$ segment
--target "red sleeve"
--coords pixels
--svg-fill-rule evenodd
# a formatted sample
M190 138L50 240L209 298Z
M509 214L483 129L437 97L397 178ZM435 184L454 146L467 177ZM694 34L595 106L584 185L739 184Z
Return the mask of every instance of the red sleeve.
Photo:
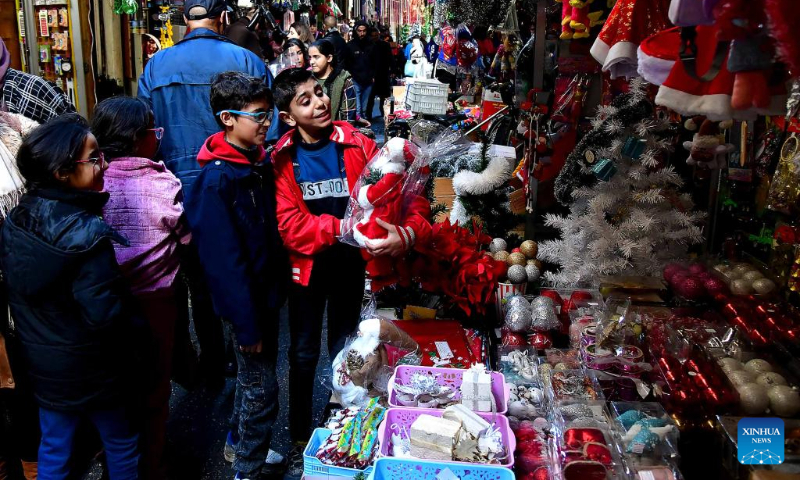
M317 216L302 210L298 204L299 200L294 192L297 186L283 175L276 173L276 212L279 230L285 246L289 250L304 255L312 256L324 250L337 242L337 238L340 234L340 220L330 215L325 214Z
M430 240L432 229L430 222L431 216L430 202L423 196L417 196L411 203L408 208L405 221L403 226L413 230L415 238L414 249L426 245Z

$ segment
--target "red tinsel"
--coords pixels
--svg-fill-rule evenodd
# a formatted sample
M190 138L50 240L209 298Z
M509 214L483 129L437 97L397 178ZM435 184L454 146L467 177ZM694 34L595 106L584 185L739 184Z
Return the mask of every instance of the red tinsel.
M474 311L480 314L485 312L486 305L490 303L505 265L481 253L480 247L489 243L491 238L475 227L475 234L464 228L446 221L434 224L431 239L422 254L412 265L412 276L420 280L422 288L427 291L441 293L448 297L451 302L469 315Z
M800 77L800 38L797 33L800 29L800 4L795 0L766 0L765 4L770 27L770 35L776 42L776 49L780 58L789 68L792 78Z

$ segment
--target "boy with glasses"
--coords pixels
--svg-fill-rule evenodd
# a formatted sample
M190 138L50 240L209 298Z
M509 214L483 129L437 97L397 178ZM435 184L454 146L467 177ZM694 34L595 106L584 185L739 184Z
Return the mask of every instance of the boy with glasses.
M210 102L218 124L224 130L207 138L198 157L201 170L186 199L185 207L193 237L196 242L216 313L224 320L232 323L232 336L238 368L231 432L236 479L255 479L280 473L286 465L269 462L271 430L278 413L278 386L276 370L279 309L284 303L288 279L288 262L279 236L275 210L275 193L272 167L263 148L273 109L271 92L260 79L236 72L224 72L212 82Z

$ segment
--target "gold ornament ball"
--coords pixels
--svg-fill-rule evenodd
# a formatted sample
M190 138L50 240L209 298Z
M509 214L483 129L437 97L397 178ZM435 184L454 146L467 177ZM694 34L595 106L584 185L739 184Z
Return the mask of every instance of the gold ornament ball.
M755 280L752 284L753 289L759 294L767 294L772 292L776 288L776 284L773 281L766 278L760 278Z
M510 254L506 251L502 250L497 252L494 255L494 259L498 261L505 262L508 260Z
M535 265L540 272L542 271L542 263L540 260L536 259L529 259L526 264L529 265Z
M520 246L520 251L524 254L526 258L531 259L535 259L537 255L538 251L538 245L535 241L531 240L525 240Z
M527 261L524 254L520 252L510 253L507 259L507 263L511 266L516 265L525 266Z

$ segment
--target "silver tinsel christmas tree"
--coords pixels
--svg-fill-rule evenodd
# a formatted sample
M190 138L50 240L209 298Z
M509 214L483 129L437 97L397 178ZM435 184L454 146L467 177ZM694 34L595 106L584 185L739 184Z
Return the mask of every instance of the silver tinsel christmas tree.
M569 216L547 215L544 223L561 231L561 239L539 243L539 259L561 266L557 273L547 272L544 279L555 285L564 286L595 282L600 275L659 275L665 264L685 255L688 246L703 241L702 225L704 214L694 211L690 195L679 193L683 180L665 161L665 152L672 147L668 135L670 125L667 119L657 119L646 95L646 82L636 78L631 84L631 91L607 107L602 107L593 122L593 130L586 138L604 138L596 143L581 142L574 153L572 166L583 178L594 176L598 180L569 186L567 197L572 200Z

